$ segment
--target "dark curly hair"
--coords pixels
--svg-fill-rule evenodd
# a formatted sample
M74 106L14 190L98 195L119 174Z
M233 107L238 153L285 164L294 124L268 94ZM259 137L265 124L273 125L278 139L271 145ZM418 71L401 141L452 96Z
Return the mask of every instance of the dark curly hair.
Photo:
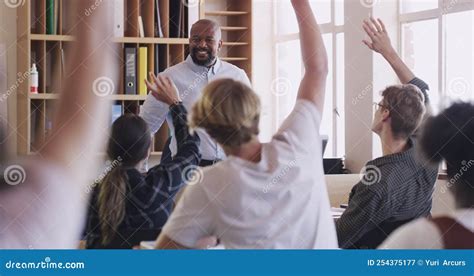
M424 125L420 139L420 147L425 157L431 162L436 164L445 159L447 166L447 172L449 179L448 185L454 194L458 207L463 208L474 208L474 106L472 103L460 102L452 105L437 116L429 118Z

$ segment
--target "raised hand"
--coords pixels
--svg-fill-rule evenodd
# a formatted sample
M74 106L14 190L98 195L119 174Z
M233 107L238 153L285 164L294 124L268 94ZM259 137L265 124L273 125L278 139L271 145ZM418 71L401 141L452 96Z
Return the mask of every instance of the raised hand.
M384 23L379 19L375 20L372 16L369 20L364 20L363 24L363 28L371 40L363 40L363 42L368 48L385 56L391 54L395 51L391 44L391 42L385 27Z
M178 104L176 103L182 102L177 89L173 82L170 78L159 75L158 77L151 73L150 74L150 78L154 81L152 83L145 79L145 84L146 82L147 87L151 92L154 97L158 100L169 105Z

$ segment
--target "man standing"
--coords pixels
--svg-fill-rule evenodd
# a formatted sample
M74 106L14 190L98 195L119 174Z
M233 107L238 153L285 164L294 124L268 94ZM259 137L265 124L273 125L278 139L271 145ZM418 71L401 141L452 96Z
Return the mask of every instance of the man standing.
M195 102L199 99L202 90L208 83L221 78L231 78L242 82L250 86L250 81L243 70L227 62L220 60L217 56L222 47L221 30L218 24L211 20L203 19L198 21L192 26L189 42L189 47L190 55L182 62L165 70L161 75L165 75L172 79L178 89L182 101L185 107L189 110ZM148 123L151 133L156 133L165 120L169 120L168 116L168 108L164 103L160 102L150 92L140 112L140 116ZM202 160L199 166L209 166L226 157L223 151L204 131L196 131L201 139L201 144L200 148L202 156ZM162 161L176 155L176 140L174 137L174 130L170 122L171 137L163 151Z

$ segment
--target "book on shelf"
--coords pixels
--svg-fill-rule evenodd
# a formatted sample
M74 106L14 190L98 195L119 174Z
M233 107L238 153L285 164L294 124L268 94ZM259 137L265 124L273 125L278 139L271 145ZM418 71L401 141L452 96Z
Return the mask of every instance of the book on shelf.
M54 26L55 6L55 0L46 0L46 34L47 34L51 35L55 33L54 30L55 30Z
M166 58L167 52L166 45L161 45L157 44L153 47L155 47L155 52L154 69L154 73L157 75L165 70L167 66L166 62Z
M139 36L140 38L144 38L145 36L145 32L143 18L144 17L140 16L138 17L139 31Z
M124 51L125 63L124 70L125 90L124 88L125 94L134 95L138 94L137 93L137 84L136 86L137 78L136 74L137 66L137 48L135 47L125 46Z
M124 26L125 22L124 7L124 0L114 0L114 37L124 37Z
M54 30L54 34L59 34L61 33L59 29L60 25L59 24L59 14L60 2L59 0L55 0L54 3L54 26L53 24Z
M139 47L138 58L138 89L139 95L146 96L147 94L147 88L145 83L144 80L147 79L148 68L147 64L148 60L148 48L146 47Z
M64 48L61 47L61 69L63 76L66 76L66 71L65 67L66 69L65 63L66 65L65 61L65 57Z
M161 23L161 19L159 3L160 2L159 0L155 0L155 17L154 21L155 27L155 36L158 37L164 37L162 28Z
M185 38L189 38L190 36L190 32L193 24L197 22L199 19L199 5L187 5L189 6L185 7L185 23L184 25L186 29L185 30Z
M169 14L169 37L176 38L180 37L181 23L180 25L182 16L181 15L181 11L184 5L183 5L182 1L170 1Z

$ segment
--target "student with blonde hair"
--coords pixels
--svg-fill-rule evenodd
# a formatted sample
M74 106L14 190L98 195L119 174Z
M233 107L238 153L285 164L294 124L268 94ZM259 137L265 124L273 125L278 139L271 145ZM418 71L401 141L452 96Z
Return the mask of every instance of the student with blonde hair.
M332 219L322 164L322 146L319 131L323 107L328 66L328 61L321 34L308 0L293 0L292 4L296 13L300 30L301 46L305 72L300 84L296 104L292 112L269 143L261 143L258 138L261 105L258 97L248 85L229 79L216 80L206 87L201 98L191 110L190 127L204 129L224 150L228 159L203 170L201 182L188 186L157 241L156 248L196 248L199 239L210 236L216 236L226 248L338 248L334 223Z

